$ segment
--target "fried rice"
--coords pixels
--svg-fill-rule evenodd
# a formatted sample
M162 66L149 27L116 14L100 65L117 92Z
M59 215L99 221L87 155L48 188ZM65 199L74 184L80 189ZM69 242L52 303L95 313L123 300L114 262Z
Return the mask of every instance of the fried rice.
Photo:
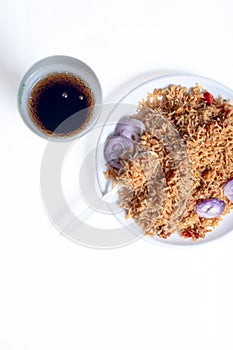
M132 117L139 119L145 124L146 129L140 139L135 145L136 152L130 157L122 157L120 170L115 169L108 164L105 175L119 185L120 207L125 208L126 218L133 218L146 234L152 236L157 235L162 238L166 238L178 231L182 237L195 239L204 238L207 233L217 226L221 219L233 208L233 204L224 196L223 187L233 176L233 106L221 97L215 98L198 85L189 89L185 87L174 85L160 89L156 89L143 100L139 102L137 111ZM195 206L198 201L210 198L216 198L224 201L226 205L223 214L215 218L209 219L199 216L195 210Z

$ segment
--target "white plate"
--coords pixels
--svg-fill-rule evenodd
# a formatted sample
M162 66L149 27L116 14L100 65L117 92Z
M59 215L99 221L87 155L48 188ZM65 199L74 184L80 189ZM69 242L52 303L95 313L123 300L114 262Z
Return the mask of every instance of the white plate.
M99 136L98 145L99 146L103 145L108 135L112 133L116 124L123 116L130 115L135 112L139 101L147 97L148 92L152 92L156 88L162 88L171 84L189 87L195 86L197 82L203 89L207 89L213 96L217 97L220 95L225 99L233 101L233 91L220 83L211 79L195 75L168 75L146 81L132 90L120 100L118 104L114 107L108 116L102 129ZM144 238L150 242L152 242L179 245L194 245L212 241L233 231L233 211L230 214L226 215L216 229L206 235L205 239L200 239L195 242L191 239L185 239L176 234L165 240L155 236L154 238L146 237ZM103 174L103 166L104 162L103 147L97 147L96 161L97 177L101 193L102 191L103 193L106 186L106 180ZM129 231L139 234L143 233L141 229L138 225L129 225L129 221L125 219L125 214L124 210L119 210L117 211L113 211L114 214L124 227L128 227Z

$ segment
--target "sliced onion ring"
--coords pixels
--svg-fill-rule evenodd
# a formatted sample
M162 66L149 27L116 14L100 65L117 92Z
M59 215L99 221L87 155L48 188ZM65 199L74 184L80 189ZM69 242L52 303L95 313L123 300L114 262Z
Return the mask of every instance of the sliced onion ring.
M233 201L233 179L231 179L224 185L223 190L224 194L232 203Z
M123 136L125 137L136 141L139 140L139 136L141 136L145 130L145 126L143 122L137 119L125 117L121 119L116 126L114 134L117 135Z
M107 162L113 167L119 170L121 166L120 162L121 156L123 152L128 151L126 157L131 154L132 156L134 152L134 143L131 139L123 137L124 136L113 136L109 138L106 141L104 148L104 155Z
M224 210L226 205L224 201L218 199L212 198L208 199L205 199L201 201L198 202L195 207L195 211L196 211L198 215L204 218L215 218L222 214Z

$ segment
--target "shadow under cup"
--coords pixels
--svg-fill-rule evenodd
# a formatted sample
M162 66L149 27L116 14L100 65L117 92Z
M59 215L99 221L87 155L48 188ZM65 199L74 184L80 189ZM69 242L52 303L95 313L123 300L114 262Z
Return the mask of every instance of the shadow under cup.
M77 59L66 56L50 56L39 61L30 68L23 77L20 83L18 93L18 109L23 120L32 131L43 138L56 141L70 141L84 134L94 126L99 116L102 104L102 93L99 81L92 69L83 62Z

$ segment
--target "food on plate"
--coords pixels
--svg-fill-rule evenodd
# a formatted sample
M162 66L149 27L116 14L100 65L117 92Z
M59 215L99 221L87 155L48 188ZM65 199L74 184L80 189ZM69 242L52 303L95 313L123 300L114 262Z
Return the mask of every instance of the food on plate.
M119 185L119 205L126 211L126 218L133 218L143 229L146 234L152 236L157 235L162 238L167 238L177 231L182 237L196 240L203 237L217 225L221 220L233 207L233 106L221 96L216 97L198 85L189 89L178 85L171 85L165 88L157 89L148 94L147 98L139 102L136 113L119 121L112 135L106 140L104 153L107 164L105 175Z
M195 207L195 210L200 217L207 218L213 218L217 217L223 213L226 205L224 201L219 199L213 198L211 199L205 199L198 202L197 203Z
M105 158L108 162L109 165L116 169L120 169L121 168L121 164L120 160L121 156L124 152L127 152L127 154L133 154L135 148L134 143L131 139L124 137L120 135L113 135L115 136L109 138L106 142L104 152Z

